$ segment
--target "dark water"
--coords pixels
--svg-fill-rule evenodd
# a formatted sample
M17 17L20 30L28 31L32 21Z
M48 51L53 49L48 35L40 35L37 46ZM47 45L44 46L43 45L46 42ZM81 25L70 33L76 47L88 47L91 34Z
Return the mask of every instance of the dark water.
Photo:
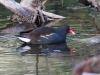
M92 11L91 12L90 17L88 14L88 8L84 7L80 7L76 6L78 7L67 7L66 10L67 15L66 18L54 24L53 23L53 27L57 27L59 25L64 24L66 23L70 25L76 33L75 35L68 34L67 37L66 43L62 43L45 45L35 45L25 44L16 38L17 37L13 35L18 32L25 28L24 26L20 26L18 27L17 25L6 28L4 26L6 25L3 25L5 21L6 20L2 21L1 19L1 23L0 25L2 29L1 29L3 33L1 34L0 35L0 75L71 75L72 73L73 68L82 61L87 59L93 56L95 56L99 54L100 50L99 44L96 44L98 43L93 41L96 41L92 38L92 43L91 40L86 38L90 38L96 36L95 34L99 35L99 30L98 32L95 25L98 25L99 20L98 16L99 16L98 12ZM95 23L91 18L91 16L95 16ZM9 32L13 34L6 34L4 33ZM16 30L17 28L18 30L18 31Z

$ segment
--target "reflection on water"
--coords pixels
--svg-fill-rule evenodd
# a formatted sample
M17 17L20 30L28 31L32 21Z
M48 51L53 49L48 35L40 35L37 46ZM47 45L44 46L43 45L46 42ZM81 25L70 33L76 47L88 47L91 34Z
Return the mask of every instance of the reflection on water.
M7 34L14 34L15 35L21 32L26 31L32 30L37 28L41 26L50 26L61 20L62 19L56 19L52 21L48 21L50 22L44 24L44 23L39 24L39 25L35 23L34 24L23 22L16 22L11 24L7 24L7 26L5 27L0 28L0 33Z
M53 44L43 45L39 45L27 44L23 44L15 50L17 51L15 52L19 52L21 55L32 54L46 55L52 55L57 53L70 54L70 50L71 52L70 48L65 44L67 43L60 43L58 44Z

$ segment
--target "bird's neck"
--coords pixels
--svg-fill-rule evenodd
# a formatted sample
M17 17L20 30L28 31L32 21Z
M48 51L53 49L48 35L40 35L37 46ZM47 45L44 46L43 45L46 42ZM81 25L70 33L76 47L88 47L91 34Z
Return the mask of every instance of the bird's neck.
M65 29L60 27L56 29L59 30L65 37L67 34L67 33Z

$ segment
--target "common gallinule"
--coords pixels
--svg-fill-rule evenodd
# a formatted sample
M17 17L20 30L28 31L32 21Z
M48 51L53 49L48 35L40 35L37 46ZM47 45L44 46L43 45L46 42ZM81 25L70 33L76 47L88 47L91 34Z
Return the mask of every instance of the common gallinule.
M27 43L36 44L48 44L52 43L65 42L66 40L66 34L69 33L75 34L70 26L66 24L62 25L57 28L50 27L44 26L46 27L40 27L36 29L25 32L22 32L18 35L17 36L19 39Z

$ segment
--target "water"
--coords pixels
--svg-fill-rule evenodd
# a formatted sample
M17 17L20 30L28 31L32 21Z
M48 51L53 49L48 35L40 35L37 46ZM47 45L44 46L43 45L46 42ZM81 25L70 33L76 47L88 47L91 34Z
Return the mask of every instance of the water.
M66 72L63 74L69 73L70 67L71 69L73 65L72 62L73 61L72 58L69 62L69 57L73 58L71 57L73 56L70 56L69 48L65 45L67 44L49 45L28 45L24 44L18 47L14 46L14 44L12 45L6 46L6 43L11 42L10 40L6 42L4 46L0 47L0 75L39 75L46 74L44 75L56 74L54 75L58 74L62 74L62 72ZM68 63L70 65L65 65ZM69 55L66 55L67 54Z
M24 29L25 29L29 26L26 27L21 25L19 27L17 24L11 25L10 26L5 28L6 25L4 25L5 20L0 20L0 26L2 34L0 34L0 75L71 75L72 73L73 68L82 61L99 54L100 50L99 44L91 44L91 41L89 44L87 38L88 38L99 35L97 30L95 26L98 25L99 25L99 16L98 12L92 11L90 17L88 14L88 8L82 6L82 7L77 6L75 7L70 6L72 7L66 7L66 18L54 24L53 27L58 27L58 25L64 24L66 23L70 25L76 33L76 35L74 35L68 34L67 37L66 43L53 44L45 45L36 45L26 44L19 40L13 35L18 33ZM96 17L94 21L91 19L92 14L94 16ZM33 27L30 24L29 28ZM6 34L8 33L13 33L11 34ZM8 23L9 22L5 23L8 24Z
M4 32L12 32L12 34L6 34L2 33L0 37L0 75L71 75L72 73L73 68L82 61L88 59L88 58L99 54L99 45L92 45L91 42L89 46L87 43L87 42L86 38L90 38L91 36L89 35L90 31L88 34L84 31L81 32L79 28L79 31L76 31L76 35L70 35L72 34L67 35L67 42L65 43L52 44L46 45L36 45L26 44L16 38L17 37L13 35L16 33L18 33L16 30L16 24L13 30L13 27L12 27L5 29L6 28L1 29L3 33ZM73 28L75 31L75 26ZM18 30L18 25L17 28ZM82 33L84 32L84 34ZM20 26L19 27L20 29ZM84 40L81 40L82 39Z

